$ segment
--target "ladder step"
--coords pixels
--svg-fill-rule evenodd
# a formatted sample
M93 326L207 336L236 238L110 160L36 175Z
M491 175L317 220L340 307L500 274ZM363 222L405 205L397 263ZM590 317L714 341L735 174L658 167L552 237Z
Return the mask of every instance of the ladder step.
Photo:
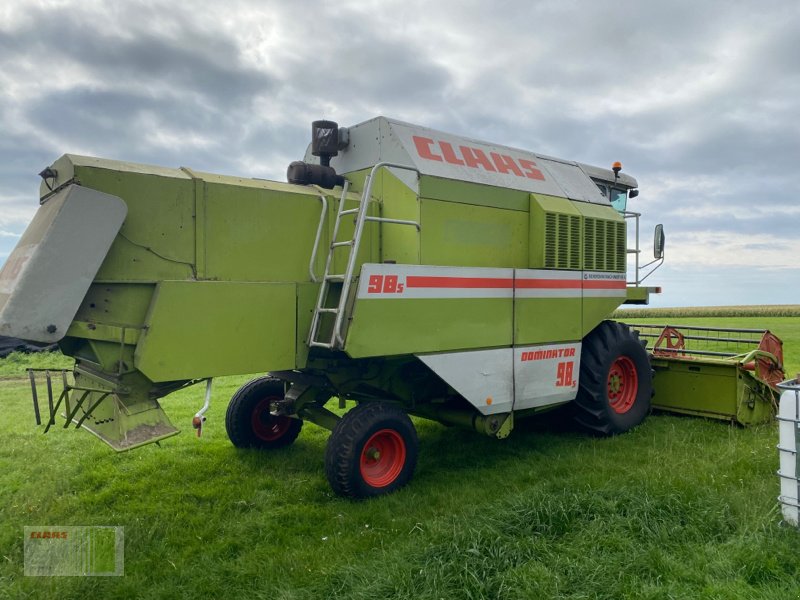
M333 242L331 245L332 248L346 246L352 246L353 244L353 240L348 241L338 242Z
M353 209L349 209L342 211L338 212L340 216L345 215L358 213L360 209L359 208L355 208Z
M318 308L318 312L323 313L331 313L336 314L340 311L339 310L338 308Z
M345 274L331 274L333 275L328 275L324 278L329 281L344 281L345 276L343 275Z
M331 349L333 346L333 344L329 343L320 342L314 341L309 341L309 346L326 348Z

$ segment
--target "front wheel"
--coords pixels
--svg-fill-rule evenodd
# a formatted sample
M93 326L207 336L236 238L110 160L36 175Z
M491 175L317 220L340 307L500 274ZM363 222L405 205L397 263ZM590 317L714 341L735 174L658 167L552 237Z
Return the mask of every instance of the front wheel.
M389 493L405 485L411 478L416 465L418 449L418 438L413 424L405 412L394 404L376 401L363 403L348 411L336 425L328 441L325 459L326 475L332 488L338 495L356 498L363 498Z
M303 423L301 419L272 415L270 411L271 402L284 398L284 385L282 381L269 377L260 377L249 382L237 390L230 401L226 415L226 429L230 440L236 447L245 448L273 449L287 446L294 442L299 434Z
M625 432L640 424L650 411L652 391L652 372L648 355L636 332L631 331L626 325L612 321L604 321L587 335L582 345L579 392L574 403L574 418L582 427L607 436Z

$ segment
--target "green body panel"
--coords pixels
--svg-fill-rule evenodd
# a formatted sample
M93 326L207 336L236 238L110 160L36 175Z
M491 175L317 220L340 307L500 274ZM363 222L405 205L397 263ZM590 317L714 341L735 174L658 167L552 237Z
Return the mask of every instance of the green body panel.
M295 368L301 369L306 367L309 353L308 339L313 312L319 289L319 284L311 283L301 283L296 286L297 318L295 332L295 345L296 351L295 364Z
M548 268L570 269L577 270L582 269L582 237L580 229L580 213L574 203L565 198L536 194L529 194L530 210L529 216L530 225L529 267L537 269ZM556 239L552 239L554 234L548 231L547 214L555 216L556 227L561 226L561 235L555 235Z
M298 194L294 189L287 191L216 183L206 183L204 204L205 218L205 251L206 278L214 280L292 282L308 280L309 264L322 204L319 195ZM320 273L324 267L324 253L319 253L317 268ZM327 246L327 236L323 241L323 248Z
M192 180L179 171L171 176L121 170L114 170L114 162L100 167L75 164L75 175L82 185L119 196L128 205L128 215L96 277L96 281L157 281L165 279L187 279L193 277L195 257L194 185Z
M120 325L114 325L89 321L83 321L75 319L71 325L67 332L67 336L75 338L82 338L88 340L122 343L126 345L136 345L139 339L141 332L139 328L133 328Z
M653 408L737 422L744 425L767 422L774 418L773 393L766 385L758 381L735 361L706 358L700 359L667 359L652 357L651 362L655 371Z
M128 205L128 216L84 299L61 347L81 360L116 372L121 354L132 357L136 349L136 364L154 381L200 377L212 374L256 372L274 368L296 368L299 338L304 342L308 331L296 329L297 283L306 284L304 313L311 311L318 285L310 282L309 263L323 204L319 197L324 193L328 205L314 272L322 274L339 194L312 187L194 172L188 169L167 169L78 156L66 155L53 165L59 169L58 186L74 180L85 186L120 196ZM257 286L240 285L226 288L209 288L197 279L237 282L264 282ZM366 242L361 252L371 259L376 249ZM157 281L162 292L154 295ZM149 336L140 331L147 324ZM281 315L266 320L262 315ZM222 344L226 352L214 351ZM283 283L270 287L266 282ZM307 317L301 326L308 329Z
M106 323L134 328L140 327L144 324L146 315L155 289L155 284L135 283L95 283L91 285L85 297L76 314L75 320L96 323Z
M423 176L419 182L420 197L456 203L528 212L528 201L529 193L523 191L437 177Z
M653 288L638 286L630 286L627 288L626 303L635 304L649 304L649 295L655 289Z
M294 368L296 349L296 287L294 283L186 282L165 281L158 285L146 323L147 328L136 349L135 362L137 368L154 382L256 372Z
M582 269L609 272L626 272L627 253L626 224L624 218L615 210L609 206L604 206L587 203L575 203L575 208L582 214L582 222L581 226L583 243L582 253L583 257Z
M570 341L579 340L583 337L581 311L583 300L579 298L516 298L514 308L514 345L523 345L541 344L557 341Z
M150 396L151 384L139 373L133 373L117 381L108 381L76 369L75 376L75 385L79 387L71 393L72 406L81 403L73 420L77 425L87 412L89 416L80 424L86 429L118 451L129 450L176 435L181 432L170 421L158 402ZM96 390L85 392L80 388Z
M584 297L582 300L582 313L581 322L582 326L580 339L590 332L602 321L608 318L608 316L621 305L625 298L618 297L604 298L594 298Z
M375 189L379 190L381 201L381 216L385 218L413 221L420 223L421 219L419 197L407 186L388 171L383 169L376 177ZM391 261L400 264L421 264L421 231L411 225L381 224L380 245L382 262Z
M356 303L347 339L346 352L354 358L495 347L512 345L512 299L493 298L471 299L454 299L421 299L383 300L363 299Z
M357 260L357 264L361 264L376 261L380 253L380 225L374 222L365 222ZM346 247L339 247L334 250L333 273L343 274L345 271L350 249ZM354 218L343 218L336 237L338 241L352 240L354 235ZM367 214L375 217L379 216L380 210L379 203L374 197L370 199ZM358 205L358 196L351 194L345 202L345 209L355 209ZM322 273L324 266L324 262L328 249L328 244L320 244L320 250L322 265L318 273ZM329 227L329 241L332 237L335 220L335 211L329 215L328 223ZM331 211L338 210L339 202L338 197L331 205Z
M80 340L81 344L76 352L71 352L81 365L114 377L124 373L129 373L133 371L135 346L127 343L122 343L123 333L120 329L116 331L108 331L110 338L117 332L119 340L115 341L110 341L95 339ZM126 329L124 337L128 338L129 334ZM98 330L108 326L98 325ZM78 322L77 327L82 326Z
M530 258L530 268L578 270L609 272L624 272L626 268L626 226L623 217L612 208L583 202L573 202L565 198L535 194L530 195L530 227L531 231Z
M610 206L601 205L584 202L576 202L574 204L579 213L585 218L592 218L620 223L624 223L624 219L622 215Z
M526 268L528 264L528 215L524 212L448 202L422 198L421 203L422 232L421 251L422 264L429 265L483 267L509 267Z

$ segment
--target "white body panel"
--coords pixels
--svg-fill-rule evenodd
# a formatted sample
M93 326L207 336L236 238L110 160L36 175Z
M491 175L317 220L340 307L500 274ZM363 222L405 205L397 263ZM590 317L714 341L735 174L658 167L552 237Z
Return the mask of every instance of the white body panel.
M78 185L69 185L54 194L40 206L32 222L0 271L0 335L53 344L63 338L125 219L128 207L120 198Z
M484 350L417 355L418 358L483 414L487 415L553 405L573 400L577 394L581 343L567 343Z
M345 174L366 169L380 162L392 162L416 167L424 175L562 197L609 206L609 202L592 181L587 171L587 166L571 161L561 160L527 151L446 133L382 117L378 117L348 128L349 142L330 163L338 173ZM402 181L418 194L419 190L416 173L397 169L389 169ZM304 161L318 164L318 158L312 155L308 147ZM595 174L602 173L602 169L594 168Z
M484 415L510 412L513 407L513 356L511 347L499 349L417 355L419 359L479 410Z
M548 406L573 400L577 396L581 349L581 343L557 344L514 348L514 384L515 391L514 410Z

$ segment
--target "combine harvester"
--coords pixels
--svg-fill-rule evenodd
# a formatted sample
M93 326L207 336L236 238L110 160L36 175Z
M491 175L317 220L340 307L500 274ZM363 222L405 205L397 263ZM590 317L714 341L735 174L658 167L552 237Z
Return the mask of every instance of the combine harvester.
M571 402L575 420L587 429L605 435L623 433L638 425L651 410L652 363L638 331L607 318L622 303L645 304L656 289L642 286L644 268L663 262L664 229L656 227L654 261L639 269L639 213L627 212L627 200L638 195L636 180L622 173L618 163L608 170L451 135L380 117L346 129L328 121L315 121L305 161L289 165L288 184L66 155L42 172L41 207L0 274L0 334L58 345L76 361L73 373L31 375L34 410L40 423L40 399L47 398L46 430L55 424L57 413L122 451L178 434L158 403L159 398L198 382L207 382L206 403L192 423L200 433L215 376L270 372L238 389L227 408L226 429L234 446L273 449L292 444L306 420L332 431L325 456L327 478L337 494L363 498L393 491L411 480L419 448L411 415L469 428L492 437L507 438L518 419ZM664 408L742 420L737 402L717 407L711 377L687 409L673 392L710 368L676 346L658 344L652 366L667 373L668 393L656 395ZM781 366L774 344L741 361L722 359L727 376L771 384L751 362ZM759 414L771 411L774 395L770 386L744 384ZM626 220L635 225L636 248L628 250ZM341 416L327 408L331 400L352 408ZM626 283L628 253L635 257L635 275Z

